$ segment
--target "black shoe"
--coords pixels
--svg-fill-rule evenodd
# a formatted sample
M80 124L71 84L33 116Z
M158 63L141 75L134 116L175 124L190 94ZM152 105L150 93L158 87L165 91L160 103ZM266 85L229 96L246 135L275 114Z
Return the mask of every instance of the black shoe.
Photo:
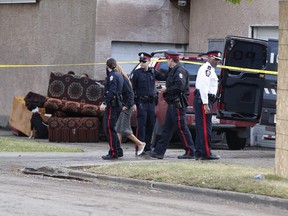
M220 156L218 155L211 154L210 156L206 156L201 158L201 160L216 160L220 159Z
M194 156L193 155L183 154L184 155L180 155L176 158L181 159L194 159Z
M148 152L145 153L151 157L159 159L163 159L164 157L164 155L157 154L156 152L152 151Z
M102 156L102 159L105 160L113 160L118 159L118 156L114 156L107 154L109 155L106 155Z

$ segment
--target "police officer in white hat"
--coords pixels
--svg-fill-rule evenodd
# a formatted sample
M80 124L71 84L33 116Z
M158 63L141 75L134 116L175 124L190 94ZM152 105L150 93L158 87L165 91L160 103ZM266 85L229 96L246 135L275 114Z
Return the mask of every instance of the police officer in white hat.
M206 53L208 58L207 62L200 67L198 71L195 85L196 89L194 95L195 95L194 100L195 117L196 127L196 138L195 142L196 146L196 154L200 159L205 160L215 160L220 159L220 156L211 153L211 145L212 123L212 113L213 103L215 102L218 86L218 78L215 72L215 68L221 60L221 51L211 51Z

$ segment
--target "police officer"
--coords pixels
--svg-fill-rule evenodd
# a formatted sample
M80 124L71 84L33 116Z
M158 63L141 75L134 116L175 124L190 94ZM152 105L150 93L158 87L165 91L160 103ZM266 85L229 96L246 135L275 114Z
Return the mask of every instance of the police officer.
M140 68L134 71L131 75L131 81L133 88L135 97L135 101L137 108L137 121L138 119L137 135L138 139L146 143L144 152L151 151L151 142L153 130L155 123L156 119L155 108L155 100L157 100L157 92L155 86L155 78L159 80L165 80L165 75L160 74L159 72L155 72L149 65L151 61L152 55L141 51L138 55L139 55Z
M122 75L115 69L117 65L116 60L110 57L106 62L106 68L107 76L105 82L105 88L104 101L100 107L101 112L105 110L103 121L105 125L105 131L109 145L109 151L107 155L102 156L102 159L109 160L116 159L123 156L123 151L120 144L115 127L117 120L122 109L122 95L121 95L123 87L124 80Z
M195 88L196 86L194 101L195 116L196 130L196 154L203 160L215 160L220 159L220 156L211 153L211 144L212 122L212 110L216 97L218 85L218 78L215 72L215 68L221 59L221 51L211 51L206 53L208 57L207 62L200 67L197 74L196 83Z
M177 52L168 50L166 53L167 62L169 67L168 75L166 81L166 86L159 90L163 92L163 96L168 105L163 131L160 138L157 142L154 150L147 154L152 157L160 159L163 159L165 153L168 145L172 137L174 131L177 129L177 133L180 138L185 150L185 154L178 156L178 159L193 159L195 150L194 143L190 132L187 126L186 119L186 112L188 104L189 88L189 77L188 72L179 62L179 55Z

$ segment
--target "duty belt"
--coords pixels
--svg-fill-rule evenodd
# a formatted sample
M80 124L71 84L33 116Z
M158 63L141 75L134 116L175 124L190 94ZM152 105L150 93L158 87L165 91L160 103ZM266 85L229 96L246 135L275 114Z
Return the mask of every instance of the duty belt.
M150 103L155 102L155 97L153 96L140 96L139 98L141 102L146 103Z
M216 98L216 95L214 94L210 94L209 92L208 97L209 100L214 102ZM195 97L198 93L200 98L200 93L199 89L195 89L194 94Z

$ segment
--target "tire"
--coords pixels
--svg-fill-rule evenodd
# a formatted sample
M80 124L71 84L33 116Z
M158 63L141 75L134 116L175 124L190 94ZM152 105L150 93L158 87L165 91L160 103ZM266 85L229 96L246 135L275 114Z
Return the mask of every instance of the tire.
M228 131L226 131L226 138L227 144L230 150L239 150L244 149L246 144L247 138L240 138L238 135L238 131L234 131L230 130Z

